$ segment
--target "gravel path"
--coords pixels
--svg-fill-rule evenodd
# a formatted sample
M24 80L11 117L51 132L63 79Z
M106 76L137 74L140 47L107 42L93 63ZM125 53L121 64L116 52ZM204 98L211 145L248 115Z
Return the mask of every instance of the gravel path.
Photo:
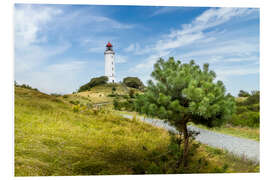
M213 147L220 148L227 150L230 152L239 156L243 156L247 158L256 162L259 162L260 158L259 153L259 142L247 139L241 138L236 137L219 133L203 129L193 126L188 126L188 129L191 130L199 131L200 133L197 137L196 135L196 140L204 144L206 144ZM142 121L146 122L155 126L163 128L171 131L176 132L176 129L168 124L161 120L156 119L139 117ZM128 118L132 118L132 116L130 115L126 115L125 113L124 117Z

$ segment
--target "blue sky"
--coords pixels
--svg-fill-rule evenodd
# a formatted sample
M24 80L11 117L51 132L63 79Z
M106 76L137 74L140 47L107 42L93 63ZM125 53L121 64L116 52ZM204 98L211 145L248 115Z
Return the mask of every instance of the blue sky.
M15 79L19 84L26 83L46 93L70 93L78 89L80 85L86 83L93 77L104 75L104 55L105 45L109 41L113 44L116 55L116 80L121 81L126 76L137 76L145 83L150 77L155 61L160 57L167 58L171 56L184 62L194 59L197 64L210 63L210 69L217 73L217 79L222 80L229 92L236 96L240 89L248 91L259 89L259 9L249 8L166 7L150 6L105 6L83 5L40 5L16 4L14 8L15 71Z

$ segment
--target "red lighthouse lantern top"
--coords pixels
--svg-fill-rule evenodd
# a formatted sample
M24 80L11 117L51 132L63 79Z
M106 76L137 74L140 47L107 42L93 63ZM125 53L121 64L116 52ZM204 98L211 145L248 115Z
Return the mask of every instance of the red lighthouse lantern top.
M106 46L107 47L112 47L112 45L109 41Z
M112 51L112 45L109 41L106 46L106 50L108 51L108 50Z

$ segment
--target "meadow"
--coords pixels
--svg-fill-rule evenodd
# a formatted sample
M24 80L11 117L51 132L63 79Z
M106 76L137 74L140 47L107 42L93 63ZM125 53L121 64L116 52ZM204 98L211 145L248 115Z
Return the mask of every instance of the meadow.
M93 103L86 98L82 98L78 96L72 95L73 101L78 101L77 106L70 102L70 97L64 96L44 94L34 89L19 87L15 87L15 176L60 176L83 175L136 174L158 174L191 173L257 172L259 172L259 164L254 163L242 157L237 157L220 149L213 148L199 143L195 141L192 142L189 159L189 166L185 168L176 166L181 152L178 147L175 141L175 137L164 130L142 122L136 119L135 115L133 119L127 119L121 116L109 106L102 108L95 108L86 105Z

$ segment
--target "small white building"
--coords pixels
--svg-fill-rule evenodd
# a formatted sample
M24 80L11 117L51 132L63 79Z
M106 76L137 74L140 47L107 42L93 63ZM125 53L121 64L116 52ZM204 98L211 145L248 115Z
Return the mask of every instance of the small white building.
M113 47L111 43L109 41L106 46L106 49L104 53L105 59L105 76L109 77L108 78L108 82L110 83L114 83L115 81L115 53L112 48Z

